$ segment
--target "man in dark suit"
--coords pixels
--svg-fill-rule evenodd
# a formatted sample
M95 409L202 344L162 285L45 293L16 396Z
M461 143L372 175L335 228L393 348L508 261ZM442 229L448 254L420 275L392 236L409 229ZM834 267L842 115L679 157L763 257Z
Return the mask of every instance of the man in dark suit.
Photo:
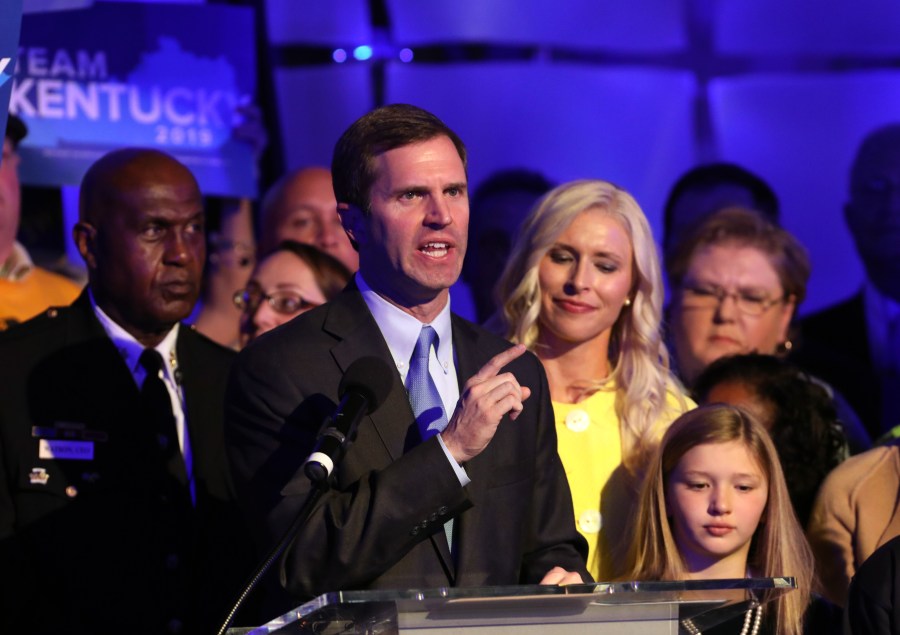
M130 149L107 153L88 170L81 187L79 220L73 235L89 271L89 286L71 306L52 309L0 336L0 520L1 632L43 633L213 633L252 565L233 499L233 491L225 460L222 401L233 353L179 324L191 311L198 296L205 253L203 205L197 183L186 167L162 152ZM161 419L151 417L150 386L156 387ZM142 365L145 358L161 361L155 369Z
M900 279L900 124L890 124L872 131L862 142L852 164L850 175L850 196L845 208L845 217L866 272L866 280L861 291L848 299L801 320L799 342L792 358L805 369L828 382L846 398L865 424L872 438L876 439L900 423Z
M547 380L536 358L449 312L448 289L458 278L466 249L468 208L465 148L457 135L433 115L413 106L396 105L379 108L353 123L337 143L331 167L344 228L359 251L360 269L353 282L338 298L259 338L239 355L226 400L226 435L239 493L262 547L272 546L296 516L311 487L301 467L313 447L321 421L334 410L342 374L359 358L373 355L388 362L393 386L384 403L361 422L357 439L335 471L332 485L281 561L281 580L295 604L307 597L342 589L434 587L576 582L589 579L584 562L587 547L575 529L570 493L558 455ZM412 356L430 327L438 340L426 349L429 379L440 394L440 432L433 436L414 415L403 379L418 365Z
M850 584L849 594L843 627L843 634L848 635L896 635L900 630L900 535L885 543L863 562Z

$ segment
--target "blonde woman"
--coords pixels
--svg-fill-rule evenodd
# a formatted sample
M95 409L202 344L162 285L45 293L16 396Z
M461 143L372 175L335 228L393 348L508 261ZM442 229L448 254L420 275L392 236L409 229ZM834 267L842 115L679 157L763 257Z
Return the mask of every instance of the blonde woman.
M663 287L655 243L645 216L631 194L605 181L585 180L562 184L542 198L523 224L506 269L498 285L498 298L502 311L497 329L514 343L522 343L540 358L547 372L556 421L559 451L573 495L576 525L589 544L588 569L597 580L610 579L623 572L625 535L632 516L640 472L667 425L690 405L669 370L668 357L660 332Z
M713 403L688 412L670 425L652 461L640 495L640 514L629 553L630 566L625 577L632 580L722 579L793 576L798 588L710 632L719 633L775 633L782 635L828 632L828 621L804 628L804 621L812 597L813 557L792 507L777 453L766 429L739 407ZM815 613L821 620L827 607L817 605Z

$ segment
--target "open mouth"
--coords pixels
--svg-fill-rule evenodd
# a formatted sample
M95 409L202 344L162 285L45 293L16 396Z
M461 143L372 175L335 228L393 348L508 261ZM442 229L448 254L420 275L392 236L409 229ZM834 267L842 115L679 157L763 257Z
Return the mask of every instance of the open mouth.
M418 250L427 256L434 258L440 258L446 256L450 249L449 243L441 242L429 242L420 247Z

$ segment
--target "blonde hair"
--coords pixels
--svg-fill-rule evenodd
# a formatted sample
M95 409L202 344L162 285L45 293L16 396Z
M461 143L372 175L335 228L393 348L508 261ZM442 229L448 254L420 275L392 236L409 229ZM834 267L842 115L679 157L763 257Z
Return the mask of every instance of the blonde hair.
M753 537L747 565L755 575L766 577L793 576L798 589L779 597L766 606L774 606L777 634L800 635L813 581L813 556L792 507L777 452L765 428L750 414L737 407L723 404L710 404L688 412L679 417L668 429L650 464L639 498L639 511L628 557L628 578L635 580L677 580L686 578L685 562L678 550L666 511L665 493L669 477L683 455L698 445L741 442L765 473L768 486L766 509Z
M667 407L667 391L677 395L681 412L687 408L680 388L669 370L669 360L660 329L663 298L663 287L657 250L648 221L634 198L624 190L603 180L580 180L559 185L540 199L521 227L506 267L497 287L497 303L501 310L494 320L500 325L495 329L510 340L534 350L539 335L540 295L538 269L543 258L569 224L583 211L598 209L619 222L628 234L633 250L631 305L624 307L613 326L607 355L612 369L609 377L589 387L587 392L591 393L613 384L617 391L615 406L619 422L624 466L632 473L639 472L669 417L662 416Z

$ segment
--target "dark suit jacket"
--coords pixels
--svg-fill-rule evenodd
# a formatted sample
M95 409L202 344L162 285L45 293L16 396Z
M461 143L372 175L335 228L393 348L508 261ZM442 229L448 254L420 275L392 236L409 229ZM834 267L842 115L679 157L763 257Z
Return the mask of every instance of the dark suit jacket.
M849 403L862 421L872 439L876 439L882 435L882 386L871 359L864 308L862 293L809 316L800 321L797 345L791 355L791 360L813 375L824 380L840 393Z
M66 633L164 633L181 621L184 633L213 633L252 567L250 538L241 531L224 450L222 405L227 376L234 354L182 325L176 346L183 384L196 487L196 507L165 500L152 433L139 423L138 389L123 359L98 322L85 292L72 306L52 310L0 336L0 512L0 578L2 582L0 632ZM39 458L39 436L91 442L93 460ZM13 619L28 619L28 627L14 631Z
M844 630L846 635L897 635L900 631L900 535L878 548L859 568L850 585Z
M575 529L570 493L558 454L548 386L539 360L527 353L505 368L533 392L517 420L504 419L488 448L464 466L472 482L462 488L436 437L420 444L414 416L385 341L359 292L353 284L336 299L267 334L242 351L234 368L226 402L227 443L241 500L266 549L279 539L299 510L311 487L301 467L312 448L322 420L334 411L340 377L355 360L374 355L388 361L394 383L386 402L360 423L357 440L336 470L335 482L281 563L281 580L296 601L330 591L371 588L419 588L537 583L555 564L578 572L588 581L585 565L586 545ZM508 343L453 315L453 340L460 386ZM455 545L452 557L442 527L448 518L455 518Z

